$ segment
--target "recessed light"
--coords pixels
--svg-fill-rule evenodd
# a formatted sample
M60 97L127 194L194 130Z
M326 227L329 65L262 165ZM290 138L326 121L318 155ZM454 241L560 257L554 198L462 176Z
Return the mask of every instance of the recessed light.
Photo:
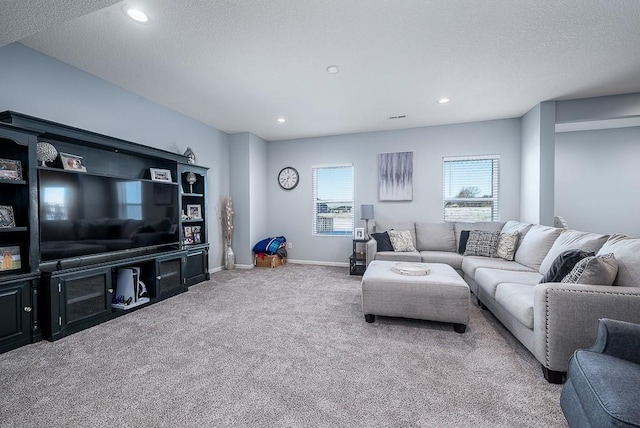
M329 66L326 68L327 72L331 74L335 74L339 72L339 70L337 66L333 65Z
M286 121L286 119L282 117L278 117L280 118L277 118L277 122L280 123L285 123Z
M148 21L148 16L142 11L138 9L132 8L127 8L126 11L127 15L134 20L138 22L144 23Z
M443 97L444 98L440 98L438 101L439 104L446 104L450 102L450 99L449 98Z

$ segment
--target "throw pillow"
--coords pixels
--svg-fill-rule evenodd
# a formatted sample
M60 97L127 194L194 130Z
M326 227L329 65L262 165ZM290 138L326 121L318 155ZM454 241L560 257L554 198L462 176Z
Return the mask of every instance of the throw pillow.
M540 283L555 282L561 282L564 277L568 275L579 261L587 257L591 257L595 255L593 252L587 252L580 250L566 250L557 256L552 263L549 269L540 281Z
M462 230L460 236L458 251L459 254L464 254L467 244L469 236L470 231L468 230Z
M398 252L402 252L417 251L414 245L413 240L411 234L409 230L400 231L392 230L387 231L394 251Z
M570 273L566 277L562 279L561 283L600 285L612 285L615 280L618 270L618 265L613 252L605 255L588 257L583 259L578 262Z
M371 236L376 240L377 244L377 251L394 251L389 235L386 231L381 233L372 233Z
M519 233L517 231L510 233L500 233L497 244L496 249L495 256L510 261L514 260L516 250L519 237Z
M498 240L500 233L499 231L492 232L479 230L473 230L469 232L469 237L465 251L463 256L477 256L492 257L495 253Z

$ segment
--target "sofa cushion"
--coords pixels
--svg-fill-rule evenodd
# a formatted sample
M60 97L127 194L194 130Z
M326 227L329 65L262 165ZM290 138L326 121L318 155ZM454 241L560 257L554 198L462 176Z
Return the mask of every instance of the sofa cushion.
M515 271L533 272L534 270L528 267L513 261L508 261L503 259L469 256L463 258L462 265L462 269L465 275L473 278L475 274L476 269L484 267L496 269Z
M392 230L409 230L411 233L414 244L414 246L417 241L415 229L415 222L411 221L376 221L376 232L382 232Z
M447 264L459 271L461 270L462 266L463 256L455 252L445 251L420 251L421 261L425 263L442 263Z
M453 223L448 222L442 223L431 223L415 222L416 240L416 249L419 251L456 251L456 244Z
M616 277L618 270L618 266L613 252L605 255L588 257L581 260L577 263L569 274L562 279L561 283L600 285L612 285Z
M594 256L596 253L577 250L568 250L558 255L548 270L540 281L540 283L559 282L571 272L576 264L581 260L587 257Z
M561 233L563 229L533 224L521 240L515 255L515 261L538 271L542 262L555 241Z
M519 242L521 242L526 234L529 230L533 224L525 223L513 220L510 220L505 223L501 231L502 233L506 233L519 232Z
M415 252L416 250L414 242L412 238L411 232L408 230L389 230L388 232L394 251L399 252Z
M640 287L640 238L632 238L623 234L616 234L610 236L608 240L603 245L596 255L602 255L610 253L614 253L616 259L618 264L618 273L613 285Z
M495 253L495 257L502 258L506 260L514 260L516 250L519 239L519 232L515 231L508 233L500 233L497 244Z
M383 252L377 252L375 256L375 260L379 260L405 262L421 262L421 257L420 253L416 251L412 252L402 252L387 251Z
M537 272L508 271L506 270L486 268L477 268L474 279L483 293L494 298L497 287L503 283L511 283L524 284L530 286L534 286L539 282L541 275Z
M390 240L388 233L386 231L381 233L374 233L370 235L376 240L377 246L377 251L394 251L393 247Z
M464 230L480 230L493 232L496 231L500 231L504 225L504 222L454 222L454 228L456 243L456 248L459 248L460 238L461 232Z
M529 329L533 329L534 325L534 313L533 309L534 303L535 285L516 283L502 283L497 286L495 293L495 301L499 304L512 316Z
M500 232L497 231L493 232L478 230L472 230L470 232L465 251L463 256L476 256L493 257L495 253Z
M608 235L597 234L588 232L582 232L574 230L562 230L562 231L543 260L540 267L540 273L545 274L548 272L552 264L560 254L568 250L581 250L585 252L592 252L596 253L608 239Z

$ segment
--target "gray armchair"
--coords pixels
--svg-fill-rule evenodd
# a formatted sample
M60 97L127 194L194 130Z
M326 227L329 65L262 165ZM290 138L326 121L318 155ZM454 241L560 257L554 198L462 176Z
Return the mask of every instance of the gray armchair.
M598 332L595 344L589 349L577 350L570 359L566 382L562 391L560 401L561 407L570 427L640 427L640 325L611 319L599 319L598 324Z

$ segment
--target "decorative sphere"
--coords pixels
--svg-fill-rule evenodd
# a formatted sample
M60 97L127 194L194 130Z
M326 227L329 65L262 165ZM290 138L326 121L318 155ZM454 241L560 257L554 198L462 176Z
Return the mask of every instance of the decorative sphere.
M56 149L52 144L45 142L38 142L36 148L37 158L41 163L44 167L45 162L51 162L56 159L58 153Z

